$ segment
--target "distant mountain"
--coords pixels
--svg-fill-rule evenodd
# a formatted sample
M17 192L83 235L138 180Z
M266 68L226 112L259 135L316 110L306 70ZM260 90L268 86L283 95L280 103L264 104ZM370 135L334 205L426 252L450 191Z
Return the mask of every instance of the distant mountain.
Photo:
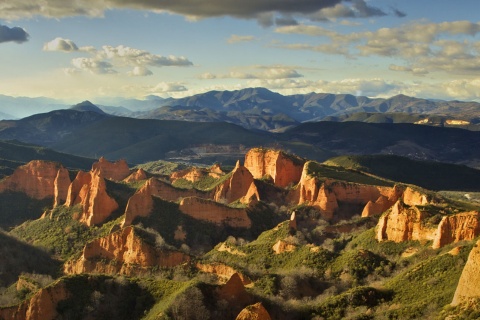
M71 110L82 111L82 112L86 111L91 112L95 112L101 114L106 114L104 111L97 106L90 102L90 101L87 100L75 105L70 108Z
M53 99L40 97L39 98L17 97L12 97L4 95L0 95L0 112L7 114L7 117L0 117L3 119L21 118L29 116L34 114L47 112L55 110L67 108L67 105L63 104L61 101Z
M109 117L108 115L90 111L64 110L57 110L51 112L38 114L18 120L4 120L0 121L0 139L7 140L18 140L39 145L48 146L79 129Z

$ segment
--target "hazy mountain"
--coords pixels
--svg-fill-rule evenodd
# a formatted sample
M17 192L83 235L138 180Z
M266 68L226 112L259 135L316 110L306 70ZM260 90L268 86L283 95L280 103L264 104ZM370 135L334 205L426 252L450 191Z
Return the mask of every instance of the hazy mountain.
M82 112L86 111L91 112L95 112L101 114L105 114L105 112L97 106L90 102L90 101L87 100L75 105L70 108L71 110L82 111Z
M3 117L3 119L14 118L21 118L29 116L35 114L39 113L48 112L54 110L67 108L67 105L63 104L61 101L53 99L41 97L37 98L19 97L12 97L4 95L0 95L0 112L4 113L8 115L8 117Z

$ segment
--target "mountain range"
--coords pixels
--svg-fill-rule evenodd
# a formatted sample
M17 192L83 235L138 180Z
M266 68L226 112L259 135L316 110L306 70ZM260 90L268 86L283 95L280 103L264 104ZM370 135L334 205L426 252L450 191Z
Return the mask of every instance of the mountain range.
M343 94L313 93L286 96L261 88L251 88L234 91L212 91L179 99L150 96L143 100L129 100L115 99L105 100L97 106L106 113L114 115L148 119L203 121L209 122L224 121L240 125L248 129L275 130L296 125L301 122L326 120L331 121L409 122L416 122L430 117L434 120L426 120L424 124L464 127L471 130L478 130L480 119L480 104L476 102L445 101L422 99L399 95L387 99ZM35 98L14 98L0 95L0 112L5 112L4 119L25 117L34 113L70 108L53 99ZM357 114L378 114L388 113L387 117L358 116ZM398 116L398 113L411 114L410 118ZM463 120L465 123L454 122L446 120Z

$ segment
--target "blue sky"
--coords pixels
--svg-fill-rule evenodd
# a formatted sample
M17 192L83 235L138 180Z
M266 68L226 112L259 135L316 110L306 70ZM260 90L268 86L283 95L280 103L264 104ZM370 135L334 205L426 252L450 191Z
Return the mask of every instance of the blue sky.
M478 15L480 4L477 0L450 1L446 0L401 1L379 0L246 0L241 2L232 0L93 0L59 1L8 0L0 4L0 95L56 98L72 103L87 99L98 102L110 97L141 98L150 95L181 97L212 90L230 90L261 86L285 94L316 92L346 93L376 97L389 97L400 93L418 97L480 101L480 25Z

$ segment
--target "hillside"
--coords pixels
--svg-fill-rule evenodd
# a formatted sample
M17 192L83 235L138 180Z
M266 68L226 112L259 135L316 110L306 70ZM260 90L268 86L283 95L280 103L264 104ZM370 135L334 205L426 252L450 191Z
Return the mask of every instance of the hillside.
M342 156L333 158L326 161L325 164L338 166L357 170L386 178L394 181L417 185L429 190L474 191L480 191L480 171L469 167L437 162L412 160L404 157L392 155L364 155L362 156Z
M32 309L42 319L69 318L87 319L93 314L116 319L256 319L319 319L410 319L476 315L479 308L468 301L480 298L480 294L467 288L479 275L475 272L478 259L475 244L480 234L480 206L467 201L457 202L415 185L400 183L367 173L374 163L385 163L378 168L389 174L389 165L411 165L413 169L404 171L405 175L416 175L430 164L387 156L335 158L324 164L302 158L277 149L251 148L230 172L218 165L207 167L175 167L163 162L151 163L138 170L130 170L125 161L110 162L103 158L93 164L91 170L72 173L59 164L46 161L32 161L1 181L0 192L4 203L19 203L11 195L22 196L22 206L30 206L43 199L43 214L18 221L8 233L0 233L8 268L2 269L0 297L0 317L4 319L28 319ZM468 168L447 165L432 168L436 172L451 169L454 174ZM1 223L5 223L5 213L2 209Z

